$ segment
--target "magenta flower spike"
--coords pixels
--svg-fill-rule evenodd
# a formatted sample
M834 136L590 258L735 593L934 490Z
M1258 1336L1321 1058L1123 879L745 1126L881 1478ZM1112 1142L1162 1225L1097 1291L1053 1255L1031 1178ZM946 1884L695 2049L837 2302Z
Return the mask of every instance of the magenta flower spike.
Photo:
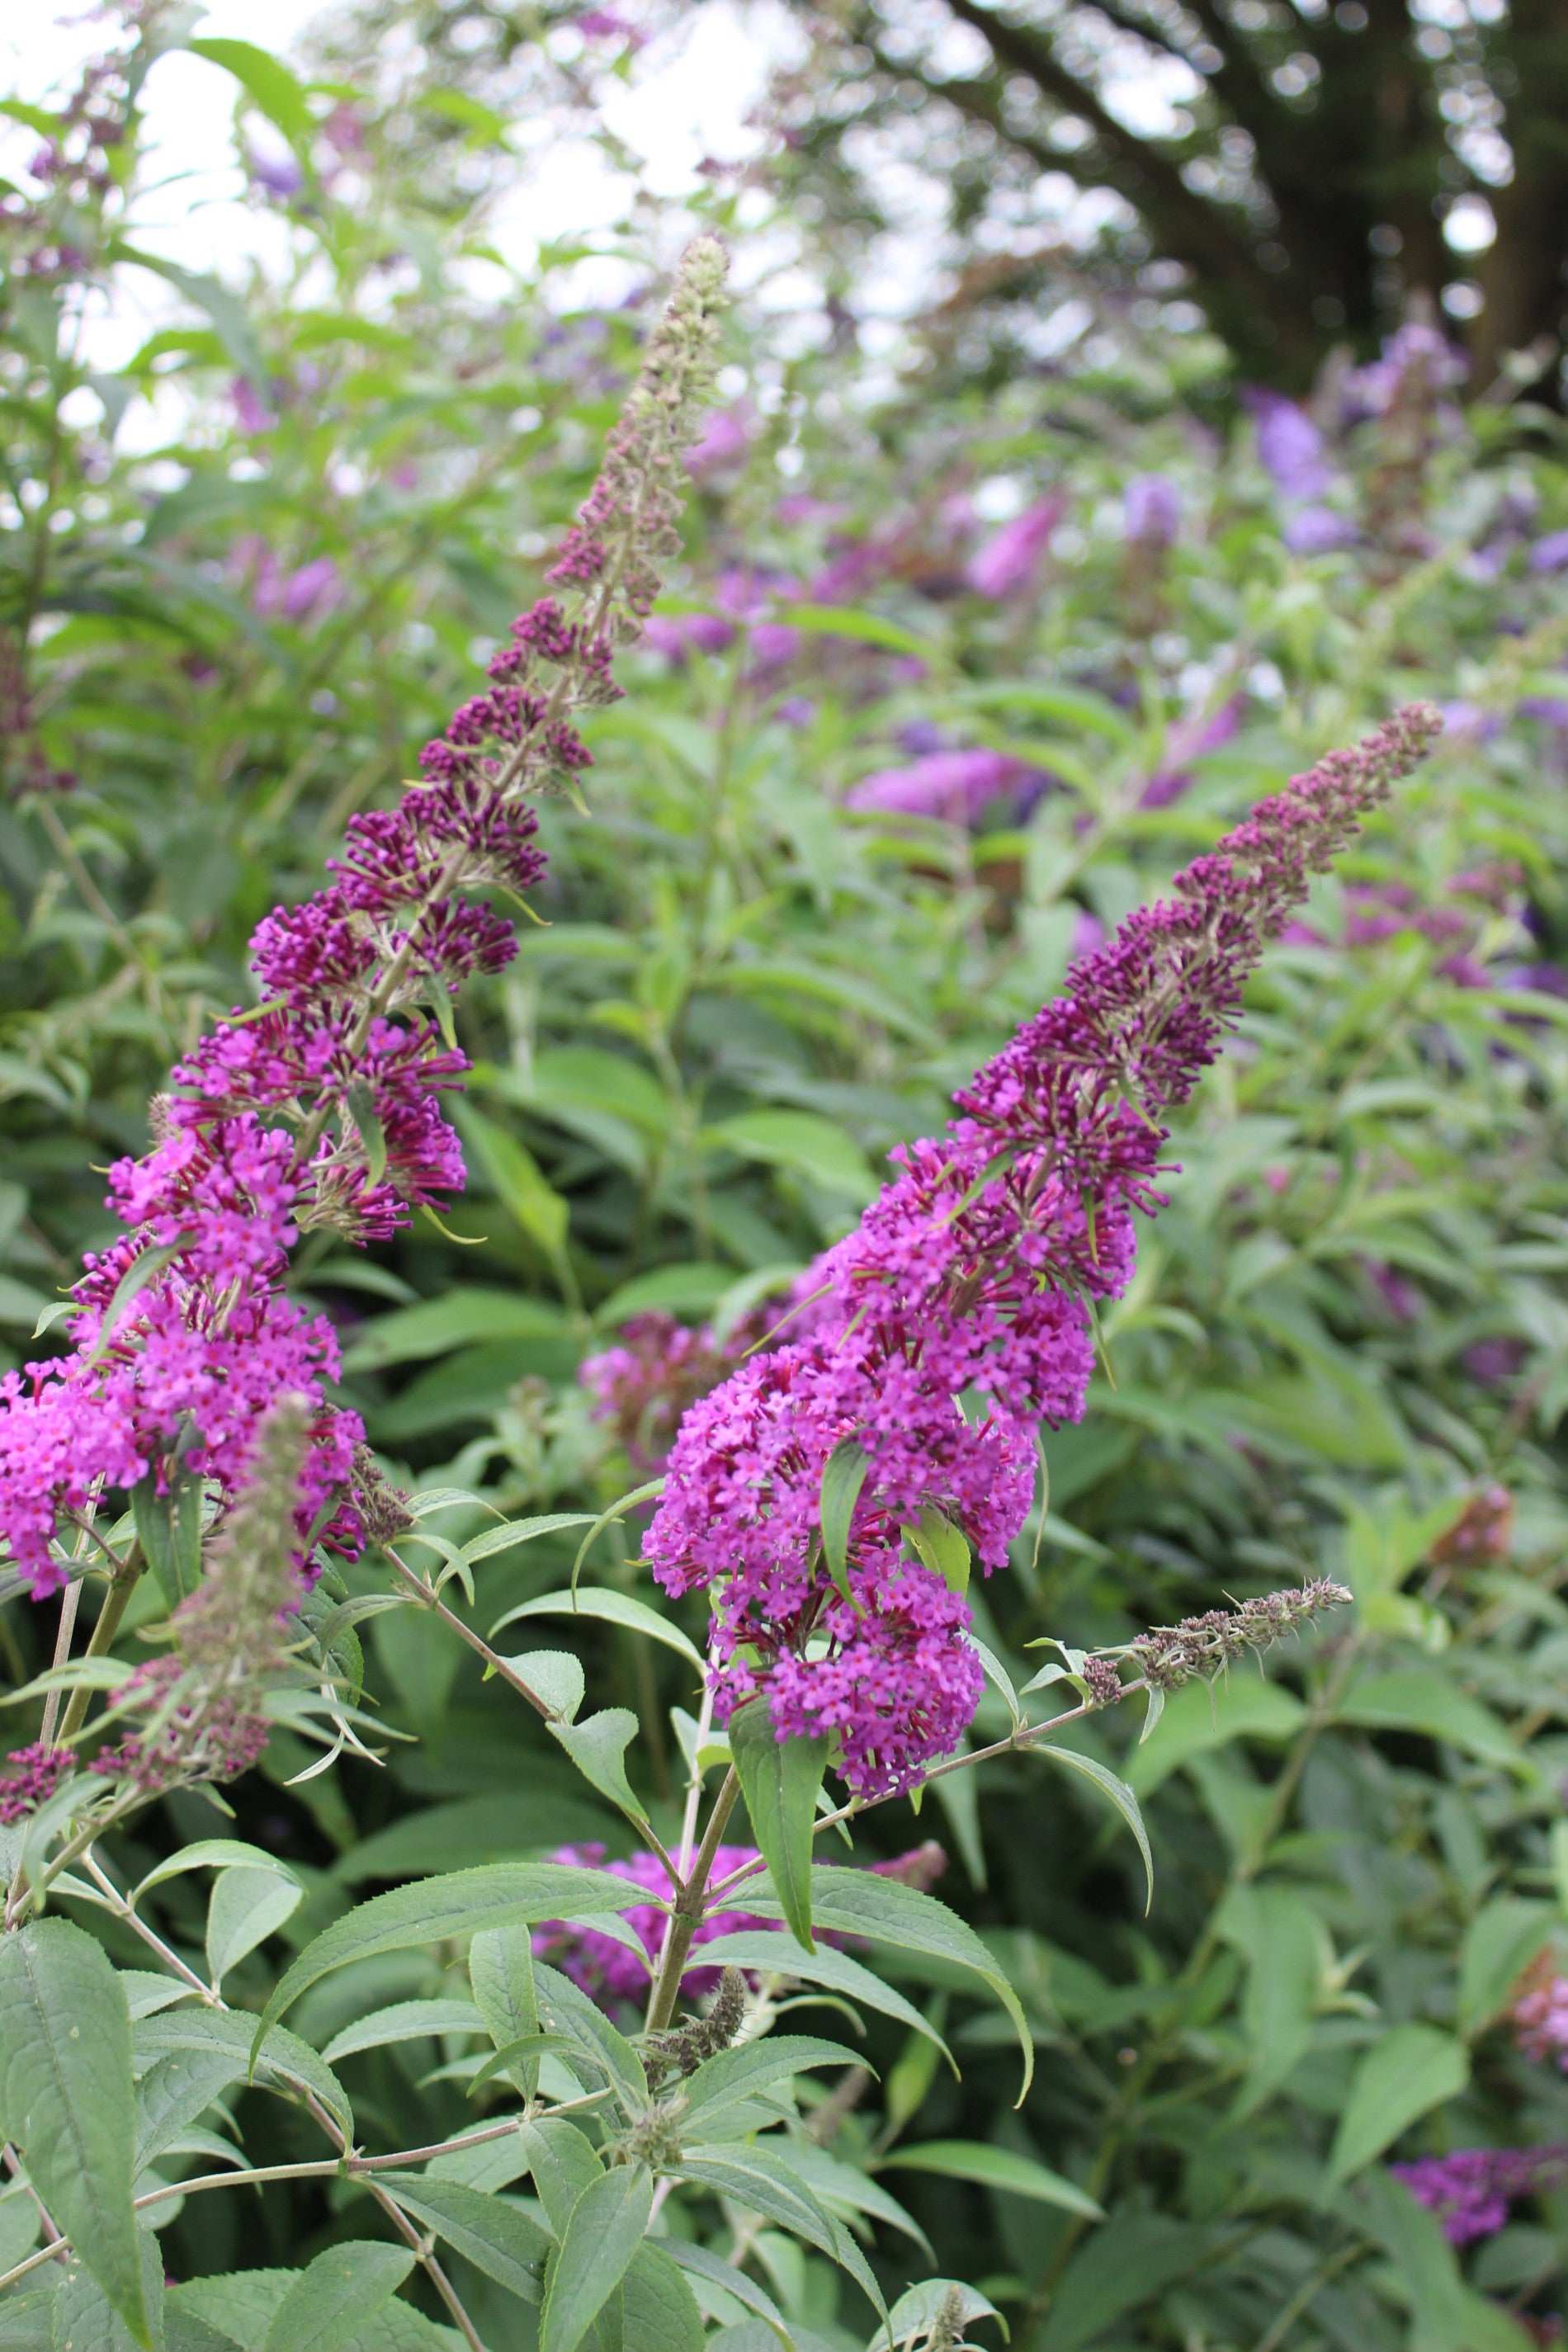
M294 1499L300 1569L319 1542L352 1557L364 1535L352 1475L363 1424L327 1397L340 1360L331 1325L296 1307L285 1291L289 1254L302 1233L331 1226L357 1244L384 1237L463 1186L463 1156L441 1107L468 1067L441 1019L448 997L471 975L500 968L516 950L510 923L467 899L476 890L524 898L544 873L534 802L590 763L574 715L616 698L612 653L642 631L685 488L684 463L711 376L715 308L726 265L721 247L703 238L689 249L594 488L548 576L561 591L523 613L489 666L490 688L463 705L421 755L422 778L394 809L355 815L328 886L300 906L275 908L254 934L251 960L265 1002L220 1024L181 1062L154 1109L154 1149L110 1170L110 1203L127 1229L76 1284L67 1324L72 1349L0 1380L0 1533L37 1596L55 1591L69 1574L64 1540L108 1493L189 1475L210 1484L226 1515L247 1487L264 1417L280 1396L298 1399L306 1424ZM315 602L336 583L326 559L293 576L292 593Z
M720 1715L765 1690L777 1735L828 1735L849 1788L868 1796L907 1786L956 1745L976 1707L984 1681L953 1553L998 1568L1031 1508L1039 1429L1079 1419L1094 1360L1093 1304L1124 1290L1134 1265L1133 1213L1157 1209L1166 1113L1184 1101L1237 1014L1245 975L1367 813L1424 754L1440 722L1418 706L1296 778L1175 879L1172 898L1139 911L1069 973L1069 993L1043 1008L962 1093L945 1134L896 1150L900 1172L851 1233L800 1277L797 1317L784 1343L745 1362L684 1416L646 1546L657 1579L669 1592L710 1595ZM842 1563L825 1558L823 1477L847 1448L858 1477Z

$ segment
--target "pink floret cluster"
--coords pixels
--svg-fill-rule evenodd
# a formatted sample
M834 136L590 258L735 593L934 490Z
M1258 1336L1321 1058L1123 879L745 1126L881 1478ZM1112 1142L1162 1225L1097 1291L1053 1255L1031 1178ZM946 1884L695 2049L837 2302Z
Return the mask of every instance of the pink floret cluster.
M1157 1210L1164 1111L1184 1102L1236 1019L1247 972L1369 810L1421 756L1438 727L1436 714L1415 709L1298 778L1176 878L1171 899L1137 912L1069 973L1069 993L1042 1009L956 1098L958 1113L942 1136L894 1152L900 1171L853 1231L803 1276L787 1343L745 1363L684 1417L646 1547L656 1577L668 1591L709 1593L721 1716L763 1689L778 1735L828 1734L841 1777L868 1796L909 1786L963 1738L983 1689L966 1601L930 1559L935 1521L962 1535L984 1571L1001 1565L1031 1506L1038 1430L1079 1419L1094 1360L1093 1304L1123 1292L1134 1267L1134 1213ZM824 1470L847 1444L866 1461L840 1574L829 1572L821 1528Z

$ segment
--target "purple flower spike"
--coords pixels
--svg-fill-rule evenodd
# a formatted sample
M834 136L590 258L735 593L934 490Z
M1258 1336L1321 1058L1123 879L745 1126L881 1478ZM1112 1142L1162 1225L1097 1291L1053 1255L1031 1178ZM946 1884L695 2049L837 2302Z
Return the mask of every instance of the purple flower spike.
M1052 535L1066 511L1066 499L1058 493L1038 500L989 538L970 560L965 575L967 584L976 593L993 601L1005 601L1026 593L1034 586Z

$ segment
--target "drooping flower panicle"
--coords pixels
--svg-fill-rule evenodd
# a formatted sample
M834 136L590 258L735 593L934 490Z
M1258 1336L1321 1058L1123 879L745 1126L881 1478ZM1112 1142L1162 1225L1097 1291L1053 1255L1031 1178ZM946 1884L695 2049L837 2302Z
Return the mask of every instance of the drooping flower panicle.
M1031 1506L1038 1429L1079 1418L1094 1358L1093 1303L1124 1290L1134 1265L1133 1212L1157 1209L1165 1111L1184 1102L1238 1013L1244 979L1309 887L1438 731L1436 714L1416 707L1297 778L1176 879L1172 898L1136 913L1070 972L1070 992L1042 1009L956 1098L959 1113L942 1136L896 1150L900 1171L852 1232L801 1277L795 1336L746 1363L686 1414L646 1546L656 1577L672 1593L705 1589L712 1604L721 1711L765 1686L777 1733L831 1735L843 1779L868 1795L907 1785L957 1742L978 1704L983 1677L953 1554L968 1547L986 1571L1001 1565ZM845 1446L864 1463L841 1570L823 1556L823 1473Z
M171 1454L229 1500L241 1489L261 1414L281 1392L302 1398L312 1418L294 1515L300 1565L315 1538L353 1553L363 1534L349 1480L361 1423L325 1397L340 1364L331 1326L296 1307L283 1291L289 1252L301 1232L330 1225L359 1242L383 1237L463 1184L462 1151L440 1106L468 1067L442 1024L449 993L473 973L499 969L515 950L510 924L463 898L475 889L522 897L543 875L533 801L590 764L574 715L616 698L610 667L616 645L636 635L657 590L686 479L683 464L711 377L723 248L705 237L689 249L595 486L548 576L561 591L521 615L489 666L490 689L465 704L421 755L422 778L395 809L355 816L330 886L299 907L273 909L252 940L252 963L267 1002L218 1025L183 1060L157 1112L155 1149L110 1171L110 1202L129 1230L85 1271L68 1325L73 1353L29 1365L0 1381L0 1534L37 1595L54 1591L68 1573L58 1542L62 1515L81 1517L104 1491L166 1478Z

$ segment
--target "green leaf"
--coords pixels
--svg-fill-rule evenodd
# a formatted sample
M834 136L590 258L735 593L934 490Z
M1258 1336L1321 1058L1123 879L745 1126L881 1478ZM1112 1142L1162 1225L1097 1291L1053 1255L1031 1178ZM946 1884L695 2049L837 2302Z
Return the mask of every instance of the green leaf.
M547 1514L492 1527L461 1546L461 1559L469 1563L507 1552L545 1536L593 1523L594 1514L572 1512Z
M484 2021L475 2002L454 1999L413 2000L391 2004L352 2021L332 2038L321 2053L323 2063L335 2064L344 2057L369 2050L416 2040L459 2034L477 2034L486 2030Z
M624 2315L623 2339L626 2345L647 2348L646 2352L703 2352L705 2337L700 2308L679 2268L663 2244L645 2242L636 2252L623 2281Z
M602 2307L619 2284L643 2241L651 2214L653 2181L645 2166L621 2166L588 2182L575 2200L550 2270L540 2328L540 2352L575 2352Z
M566 2119L543 2116L520 2125L518 2140L552 2231L559 2239L563 2236L579 2197L589 2184L601 2176L604 2168L593 2146L576 2125Z
M318 1936L292 1963L273 1991L256 2030L256 2049L300 1994L331 1970L377 1954L437 1943L482 1928L617 1912L655 1898L608 1873L543 1863L489 1865L434 1877L369 1899Z
M498 2051L512 2046L540 2031L534 1958L528 1927L513 1925L481 1931L471 1939L468 1958L470 1986L487 2032ZM521 2097L531 2098L537 2090L538 2066L525 2063L510 2070L510 2078Z
M930 1506L921 1509L916 1526L904 1531L921 1561L961 1597L967 1592L972 1565L971 1547L965 1535L944 1513Z
M78 2347L90 2347L90 2352L134 2352L137 2346L151 2341L165 2352L167 2339L161 2324L163 2297L163 2262L156 2241L150 2231L138 2233L138 2252L142 2273L143 2295L152 2332L150 2337L132 2333L122 2313L108 2299L97 2277L79 2261L64 2268L53 2303L51 2343L55 2352L78 2352ZM42 2352L39 2339L34 2338L26 2352Z
M20 2151L38 2194L138 2346L153 2345L140 2240L131 2200L136 2116L131 2025L125 1994L102 1948L85 1931L58 1918L45 1918L0 1937L0 2133Z
M1109 2340L1109 2331L1121 2315L1159 2296L1166 2286L1202 2265L1213 2240L1187 2220L1120 2207L1112 2212L1110 2228L1093 2233L1074 2252L1053 2295L1040 2342L1040 2352L1079 2352Z
M554 1591L535 1597L504 1614L490 1631L491 1643L501 1630L517 1622L536 1615L572 1615L615 1623L643 1634L678 1653L701 1673L704 1669L703 1657L687 1635L658 1610L629 1595L609 1589L578 1587L574 1591Z
M297 1874L289 1864L261 1848L237 1839L201 1839L183 1847L148 1872L136 1885L132 1900L136 1903L153 1887L184 1873L200 1867L221 1871L242 1867L269 1872L298 1885Z
M548 1728L589 1784L609 1798L639 1829L647 1827L647 1811L629 1784L625 1767L625 1752L640 1729L637 1717L627 1708L605 1709L581 1724L550 1720Z
M213 1887L207 1925L206 1949L211 1982L220 1984L226 1974L294 1913L304 1895L298 1882L264 1869L240 1868L221 1871Z
M1081 2189L1032 2158L1004 2147L964 2140L943 2140L896 2147L882 2159L879 2168L933 2172L943 2178L963 2179L1058 2207L1088 2219L1103 2220L1103 2210Z
M353 2242L332 2245L310 2263L281 2301L265 2338L265 2352L342 2352L367 2320L393 2297L414 2266L415 2256L408 2248L383 2243Z
M559 2054L569 2062L582 2054L575 2040L556 2032L541 2032L521 2036L500 2046L468 2077L467 2093L471 2099L485 2084L502 2073L514 2079L518 2069L545 2054Z
M223 68L234 77L258 108L294 145L310 138L314 127L303 88L281 61L247 40L208 37L189 39L187 48Z
M649 2096L647 2072L636 2049L583 1989L541 1958L534 1963L540 2021L546 2029L563 2035L574 2043L582 2062L615 2087L628 2115L646 2107Z
M648 1311L706 1316L734 1286L734 1270L728 1265L704 1261L663 1265L620 1285L595 1309L594 1322L601 1329L613 1329Z
M668 2241L668 2252L679 2268L756 2315L778 2336L785 2352L794 2352L795 2340L779 2309L767 2292L733 2265L726 2263L704 2247L678 2240Z
M1173 1771L1195 1757L1245 1737L1281 1744L1290 1739L1307 1718L1302 1701L1279 1685L1237 1674L1217 1686L1194 1682L1170 1696L1155 1726L1128 1762L1127 1781L1140 1798L1149 1796Z
M1127 1823L1136 1842L1144 1868L1146 1884L1146 1912L1152 1903L1154 1862L1138 1800L1131 1787L1103 1765L1089 1756L1050 1741L1042 1740L1032 1744L1037 1753L1089 1780L1112 1803Z
M887 2326L899 2351L924 2334L929 2334L945 2308L951 2308L955 2299L962 2325L981 2317L999 2317L996 2308L984 2294L960 2282L943 2278L922 2282L906 2291L889 2310ZM880 2333L868 2343L866 2352L880 2352L888 2338Z
M700 1142L726 1149L744 1158L784 1170L864 1204L879 1188L863 1154L837 1124L815 1113L763 1108L742 1113L701 1132Z
M572 1588L574 1591L584 1564L600 1533L633 1509L662 1494L666 1481L662 1475L646 1482L617 1498L595 1517L579 1546L574 1562L572 1573Z
M205 1489L202 1481L184 1471L175 1474L165 1495L157 1495L153 1479L144 1478L130 1490L132 1518L144 1557L153 1569L170 1611L196 1589L200 1580Z
M218 2352L218 2347L238 2346L242 2352L266 2352L268 2331L283 2300L298 2284L298 2272L275 2270L235 2272L196 2279L172 2289L166 2305L171 2318L167 2352ZM460 2341L452 2330L437 2326L405 2302L386 2302L347 2340L341 2352L461 2352ZM174 2331L177 2325L205 2326L213 2333L189 2342Z
M252 2019L246 2013L184 2004L177 2008L144 2017L136 2025L134 2040L137 2055L145 2061L173 2051L223 2051L237 2060L237 2075L248 2074L258 2085L297 2099L306 2091L314 2095L352 2139L354 2119L351 2103L332 2071L310 2045L285 2029L274 2029L267 2054L252 2061Z
M823 2204L774 2144L752 2144L742 2149L700 2146L682 2153L678 2176L734 2200L816 2246L852 2275L879 2311L886 2311L879 2287L848 2231Z
M213 2047L169 2052L157 2058L142 2074L137 2091L138 2122L132 2172L139 2175L210 2106L224 2090L244 2075L243 2055Z
M811 2067L828 2064L856 2065L861 2063L856 2053L821 2039L771 2033L759 2041L722 2051L700 2063L682 2086L692 2136L705 2132L723 2108L752 2099L759 2093Z
M205 273L190 271L163 257L117 241L112 249L115 258L133 264L163 278L194 306L205 312L236 370L259 389L265 388L268 375L267 362L246 305L216 278Z
M1352 1685L1338 1706L1338 1720L1371 1728L1412 1731L1474 1754L1529 1779L1538 1769L1522 1755L1499 1717L1447 1675L1434 1669L1413 1667L1368 1677Z
M702 1946L703 1965L731 1965L768 1977L789 1979L817 1985L898 2021L934 2042L956 2076L958 2068L942 2035L912 2003L861 1963L831 1946L820 1945L809 1951L789 1932L753 1929L736 1931ZM742 1902L751 1908L749 1885Z
M811 1873L812 1914L816 1927L892 1946L903 1952L927 1956L970 1971L983 1981L1012 2020L1024 2057L1022 2100L1034 2076L1033 2043L1024 2012L1011 1984L983 1941L957 1915L935 1898L892 1879L865 1871L816 1864ZM784 1905L774 1891L765 1887L745 1894L746 1908L763 1916L784 1915Z
M559 1309L511 1289L454 1288L374 1319L365 1327L342 1359L345 1371L368 1370L444 1354L453 1349L480 1341L558 1339L565 1327Z
M515 2206L457 2182L433 2179L422 2175L387 2171L378 2176L379 2183L404 2209L432 2228L460 2254L510 2292L531 2304L541 2300L544 2265L552 2242L545 2231Z
M466 1139L473 1145L485 1176L521 1230L548 1259L559 1264L565 1251L569 1224L568 1203L552 1188L531 1155L519 1139L467 1103L458 1108L458 1123Z
M758 1696L737 1709L729 1724L731 1751L756 1840L780 1898L785 1922L801 1943L812 1948L812 1841L816 1802L831 1744L825 1738L777 1738L766 1696Z
M1434 2107L1459 2095L1469 2080L1469 2060L1461 2042L1424 2023L1405 2023L1384 2034L1364 2054L1357 2067L1329 2158L1326 2179L1334 2186L1352 2177L1379 2156L1408 2126Z
M1323 1937L1313 1905L1304 1894L1288 1886L1237 1885L1229 1890L1216 1921L1219 1933L1245 1954L1249 1968L1241 2016L1251 2051L1251 2062L1237 2113L1246 2116L1274 2092L1305 2055L1311 2042L1313 2015L1323 1971Z
M1468 1925L1460 1954L1458 2013L1460 2029L1468 2037L1493 2021L1509 2004L1522 1973L1547 1944L1556 1922L1553 1906L1500 1895L1484 1905Z
M818 1517L825 1565L836 1589L851 1608L858 1608L849 1587L847 1576L847 1545L854 1511L870 1467L869 1458L858 1440L848 1436L837 1443L823 1467L819 1489Z

